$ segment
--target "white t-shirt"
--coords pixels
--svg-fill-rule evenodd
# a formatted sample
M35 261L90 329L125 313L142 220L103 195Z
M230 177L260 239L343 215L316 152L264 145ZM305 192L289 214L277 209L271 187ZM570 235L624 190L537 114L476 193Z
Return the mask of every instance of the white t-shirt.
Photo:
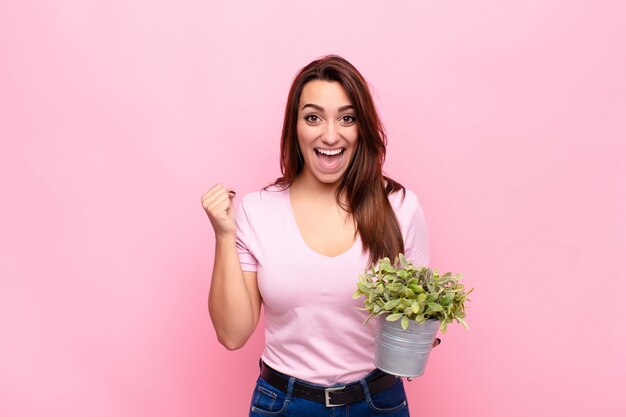
M363 252L362 242L358 235L351 249L335 257L322 255L312 250L302 238L291 207L289 190L270 189L248 194L236 208L237 236L237 250L243 271L256 271L258 284L264 305L266 346L261 358L271 367L281 372L312 383L330 385L358 380L374 370L374 321L362 326L369 313L356 309L363 306L363 299L353 300L352 295L356 288L359 273L364 273L368 265L368 254ZM422 210L414 193L408 190L403 200L402 192L396 192L388 197L399 223L404 241L406 257L417 266L428 265L428 248L426 224Z

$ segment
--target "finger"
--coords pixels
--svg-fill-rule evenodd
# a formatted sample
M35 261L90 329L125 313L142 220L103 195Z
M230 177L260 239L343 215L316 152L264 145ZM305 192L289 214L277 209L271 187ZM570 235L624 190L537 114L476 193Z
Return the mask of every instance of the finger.
M219 195L207 205L207 210L211 212L216 213L222 211L226 211L230 208L231 204L230 198L229 198L228 194L224 193L224 194Z
M211 204L211 202L222 196L228 195L226 188L220 185L219 187L215 187L203 195L201 199L202 203L203 206L206 207Z
M208 196L225 188L222 184L218 183L217 183L206 192L203 196Z
M223 185L218 183L219 184L214 185L212 188L202 195L201 200L203 202L219 194L227 191L227 190Z
M231 200L227 194L217 196L217 199L210 204L206 209L206 211L210 218L220 219L224 219L227 217L232 218L234 214L234 206Z
M229 196L232 199L236 196L236 192L233 190L228 190Z

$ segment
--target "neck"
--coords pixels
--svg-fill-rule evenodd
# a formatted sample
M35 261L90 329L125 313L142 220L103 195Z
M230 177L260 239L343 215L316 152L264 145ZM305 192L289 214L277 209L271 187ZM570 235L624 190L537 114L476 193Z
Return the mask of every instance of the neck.
M303 192L311 196L315 196L316 199L332 200L336 200L336 194L338 186L338 183L329 184L321 182L311 175L306 175L308 174L304 171L297 176L292 185L291 188L299 192Z

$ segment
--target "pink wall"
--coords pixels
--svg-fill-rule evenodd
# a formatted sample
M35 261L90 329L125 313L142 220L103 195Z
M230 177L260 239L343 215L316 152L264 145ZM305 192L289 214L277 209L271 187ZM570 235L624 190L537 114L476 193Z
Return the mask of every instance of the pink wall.
M247 193L277 177L278 136L288 86L297 69L322 54L337 53L351 60L372 83L390 138L387 172L418 193L429 221L432 266L464 273L466 283L477 287L468 317L471 330L451 329L433 355L425 376L408 384L414 416L623 416L624 404L626 326L623 319L626 219L626 8L618 1L320 1L313 3L282 1L246 2L245 7L229 2L151 0L46 2L23 0L0 4L0 173L0 414L4 417L245 416L262 343L260 331L242 351L226 352L216 341L206 308L213 249L212 231L200 204L200 195L218 180Z

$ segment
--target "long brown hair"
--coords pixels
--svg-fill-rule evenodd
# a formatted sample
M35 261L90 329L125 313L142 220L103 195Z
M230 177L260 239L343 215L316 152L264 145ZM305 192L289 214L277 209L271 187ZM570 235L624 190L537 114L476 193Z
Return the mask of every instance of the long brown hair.
M386 256L393 260L400 253L404 251L404 243L397 219L388 199L388 194L401 190L404 194L405 190L401 184L383 175L382 168L386 153L387 138L370 93L366 81L356 68L345 59L335 55L329 55L312 62L300 70L290 87L285 113L281 139L281 158L280 162L282 177L278 178L273 184L283 189L288 188L303 169L303 159L298 146L297 132L298 107L303 86L312 80L335 81L341 85L350 99L354 109L358 131L358 139L355 153L337 188L337 201L341 205L340 196L345 193L348 207L342 207L353 216L365 250L369 252L369 260L371 264Z

